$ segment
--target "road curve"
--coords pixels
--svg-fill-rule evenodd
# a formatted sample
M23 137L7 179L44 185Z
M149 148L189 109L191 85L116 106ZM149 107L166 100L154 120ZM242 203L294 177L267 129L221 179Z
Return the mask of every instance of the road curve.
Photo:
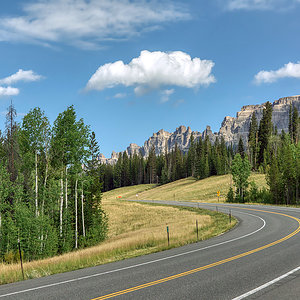
M239 225L226 234L208 240L178 248L123 261L99 266L6 285L0 286L0 300L5 299L106 299L114 298L121 299L229 299L259 296L264 300L263 293L269 293L269 299L277 295L273 285L271 293L264 285L283 275L300 266L300 209L269 206L226 204L213 204L165 201L160 202L164 204L190 206L196 206L226 212L230 212L240 220ZM289 289L280 287L277 280L276 287L281 294L280 299L291 299L294 284L290 283ZM283 280L287 281L291 276L286 276ZM255 289L262 286L263 288L257 291Z

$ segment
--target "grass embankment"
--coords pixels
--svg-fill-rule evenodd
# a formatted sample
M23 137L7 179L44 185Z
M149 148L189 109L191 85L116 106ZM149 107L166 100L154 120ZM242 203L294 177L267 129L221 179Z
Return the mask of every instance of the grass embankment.
M187 209L164 206L159 206L155 204L147 204L128 202L115 199L121 190L105 194L103 200L103 206L109 217L109 238L103 243L97 246L42 260L24 263L24 270L26 278L35 278L49 275L97 265L164 250L169 248L167 242L166 226L169 225L170 235L170 248L176 247L196 241L196 234L195 221L198 220L199 228L199 238L202 240L218 235L232 228L237 223L234 218L230 225L228 221L228 216L214 212L209 212L196 209ZM16 264L8 265L0 264L0 284L22 280L20 266ZM140 191L149 188L149 186L125 188L127 196L135 195L137 191Z
M167 200L186 201L209 202L218 202L217 191L220 190L220 202L225 202L228 191L232 183L231 175L226 175L218 176L214 176L201 180L197 180L191 177L183 179L164 185L160 186L140 192L138 198L145 200ZM267 187L267 186L264 174L260 174L252 173L248 181L253 181L257 184L258 188ZM129 199L129 198L125 193L123 197ZM118 194L122 195L122 191L120 189ZM131 199L135 199L137 197L135 195Z
M137 194L139 195L142 192L152 189L156 187L156 184L140 184L142 185L129 186L115 189L104 193L103 196L103 202L105 202L107 200L114 200L119 198L117 197L122 197L119 199L135 199Z

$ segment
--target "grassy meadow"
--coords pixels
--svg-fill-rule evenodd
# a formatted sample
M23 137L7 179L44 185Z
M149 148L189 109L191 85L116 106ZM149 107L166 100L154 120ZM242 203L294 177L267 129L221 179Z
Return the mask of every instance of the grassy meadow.
M132 193L129 192L130 188L126 187L113 190L113 193L109 192L105 195L106 199L116 199L116 197L121 196L121 199L132 199L155 200L167 200L186 201L209 202L218 202L217 191L220 190L220 202L224 202L229 189L233 183L231 174L219 176L214 176L201 180L197 180L191 177L183 179L160 186L155 187L155 185L146 185L136 186L141 188L140 189L136 188L136 192ZM263 174L252 173L249 180L255 182L259 188L267 187L265 175ZM136 195L138 192L138 198Z
M89 267L160 251L179 246L196 241L196 231L195 222L198 221L199 227L199 239L202 240L218 235L232 228L237 223L234 218L230 225L228 221L228 216L218 213L195 209L184 208L165 206L154 204L137 203L116 199L120 195L120 191L115 190L104 194L103 199L103 208L107 212L109 219L109 236L107 240L97 246L80 250L46 259L24 263L24 270L26 279L35 278L82 268ZM0 284L3 284L22 280L20 268L18 264L0 264ZM129 197L153 187L149 185L123 188L124 194ZM166 226L169 226L170 236L170 245L168 248Z

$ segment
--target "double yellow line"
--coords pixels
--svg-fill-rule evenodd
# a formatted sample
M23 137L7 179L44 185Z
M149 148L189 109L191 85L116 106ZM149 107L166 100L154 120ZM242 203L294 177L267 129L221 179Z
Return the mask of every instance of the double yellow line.
M93 300L100 300L112 298L118 296L149 287L163 283L172 280L179 278L199 272L216 266L221 265L226 263L249 255L263 250L285 241L297 234L300 230L300 219L282 213L266 211L262 210L246 208L238 208L240 209L249 210L268 213L280 215L288 217L293 219L298 222L298 228L294 231L288 235L280 239L273 242L252 250L222 260L200 267L184 272L157 280L140 285L130 288L116 292L92 299Z

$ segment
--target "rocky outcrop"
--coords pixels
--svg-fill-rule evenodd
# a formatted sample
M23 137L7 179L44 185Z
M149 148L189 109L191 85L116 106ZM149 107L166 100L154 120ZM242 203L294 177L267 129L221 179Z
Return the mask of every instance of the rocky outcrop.
M263 109L266 103L260 105L251 105L243 106L240 112L238 112L235 118L231 117L225 117L222 123L221 127L217 135L220 139L220 137L224 137L226 143L228 146L231 142L233 146L237 145L240 137L241 137L246 145L247 141L251 117L254 111L255 111L259 123L261 121ZM273 124L277 127L279 133L283 130L287 132L288 131L289 117L289 111L290 105L295 106L300 112L300 95L282 98L273 102L272 107L273 107L272 120Z
M140 153L146 158L154 144L156 154L164 153L166 151L170 152L174 149L176 144L183 152L187 152L189 148L191 135L193 134L195 140L200 138L205 139L207 135L213 144L217 138L221 139L223 137L227 145L231 145L236 146L241 136L246 146L247 142L250 122L253 112L255 112L259 123L261 119L265 103L258 105L248 105L242 107L235 117L226 116L221 125L219 132L212 132L210 126L207 126L204 132L192 131L190 127L180 126L172 133L170 133L162 129L156 133L155 133L143 144L145 145L141 147L136 144L130 144L126 151L128 155L132 155L135 153ZM276 125L279 132L284 131L288 132L289 116L289 111L290 105L295 106L300 112L300 95L297 96L285 97L275 101L272 103L273 108L272 121L275 127ZM113 151L111 158L106 159L102 153L98 159L103 163L110 164L114 164L118 158L118 154Z
M129 156L134 154L135 153L139 153L139 152L141 149L141 147L134 143L132 143L128 146L130 147L127 147L126 151L128 155Z
M110 164L112 165L116 163L118 159L118 153L117 153L114 151L112 151L111 158L106 158L102 153L100 154L98 160L99 158L100 163L105 164Z

